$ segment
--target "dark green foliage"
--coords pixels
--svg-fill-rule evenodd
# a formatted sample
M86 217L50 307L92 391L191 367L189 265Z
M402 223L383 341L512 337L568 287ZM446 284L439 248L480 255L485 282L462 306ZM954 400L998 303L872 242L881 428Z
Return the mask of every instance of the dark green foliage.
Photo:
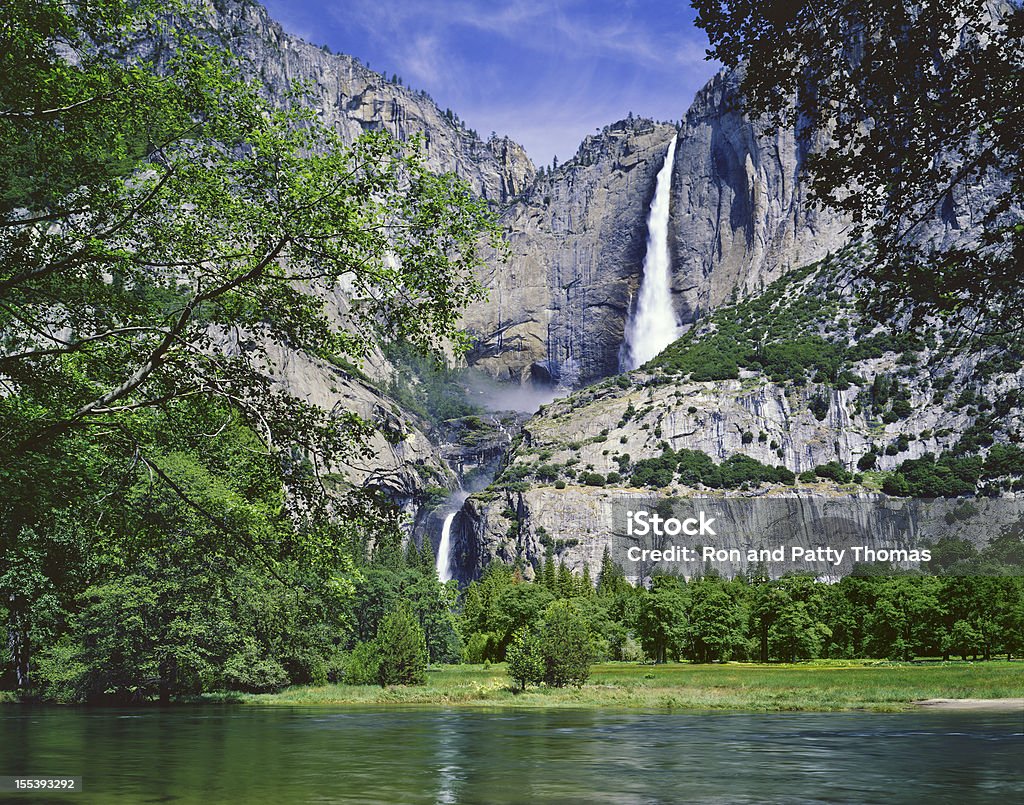
M830 408L830 398L826 394L820 393L812 396L809 401L809 407L816 420L823 421L826 417Z
M601 597L613 596L621 592L628 586L622 568L612 560L610 549L606 546L603 553L601 567L598 578L597 592Z
M359 382L358 365L372 349L399 343L399 372L418 355L465 343L457 327L464 306L483 292L474 274L494 219L456 176L429 173L418 140L401 143L378 131L346 144L298 87L281 108L271 104L259 83L243 81L231 54L204 44L187 32L207 25L199 3L167 4L97 0L89 3L16 3L5 6L0 65L0 370L5 386L0 402L0 606L12 655L2 666L3 683L54 698L140 700L228 688L270 691L290 682L322 684L339 673L344 652L375 637L381 618L359 585L388 601L408 593L436 657L457 653L448 601L439 617L437 581L404 564L397 511L375 489L355 489L332 468L359 462L375 429L396 444L407 436L395 408L366 421L350 409L322 410L279 386L280 355L321 361L330 375ZM343 283L355 289L343 323L325 305ZM156 36L160 68L140 60L139 36ZM359 580L353 568L372 552L384 576ZM430 366L416 364L430 407L443 413L445 402L430 391Z
M580 686L589 678L591 665L595 659L594 637L588 620L578 604L567 600L559 600L551 603L544 612L540 627L544 664L544 681L553 687Z
M794 474L786 468L781 466L772 467L761 463L751 457L740 454L735 454L724 461L719 467L720 486L724 488L737 488L745 484L780 483L786 485L792 485L795 481ZM712 482L708 486L715 486Z
M876 466L878 454L876 451L874 446L872 446L867 453L866 453L858 459L857 468L862 471L873 470Z
M683 449L675 453L680 481L685 484L690 485L702 483L704 478L714 478L717 468L710 456L699 450Z
M595 595L586 596L582 580L550 563L550 587L525 583L505 567L490 567L481 581L472 583L465 592L463 608L468 660L508 660L515 663L517 685L536 683L539 657L543 657L547 684L556 684L567 677L547 674L548 664L566 662L583 672L588 631L597 656L625 657L639 642L648 661L663 662L684 657L698 663L731 660L794 662L811 658L875 657L905 659L919 655L944 656L957 641L949 642L957 621L964 621L981 639L976 648L983 657L1024 651L1024 529L1018 524L1004 530L980 551L956 539L932 546L935 577L914 574L895 574L890 566L863 566L837 584L818 582L806 575L790 575L772 581L763 567L729 581L711 573L689 582L675 576L655 576L649 590L630 586L606 549ZM968 572L992 573L988 578L973 578L956 575ZM522 635L521 649L511 650ZM557 621L558 629L544 630ZM962 638L966 627L955 632Z
M909 400L900 398L893 401L891 411L898 419L904 419L911 415L913 409Z
M923 498L954 497L973 494L983 473L983 460L979 457L960 458L952 455L944 455L937 460L933 453L926 453L921 458L904 461L899 467L895 475L886 480L883 490L888 494L900 494Z
M701 484L713 488L735 489L747 484L778 483L792 485L795 481L794 474L783 466L771 467L743 454L735 454L717 466L703 451L684 449L677 452L666 448L660 457L639 460L632 465L631 479L634 484L659 488L667 486L673 482L678 471L680 482L691 486Z
M677 462L674 453L670 450L664 452L661 457L639 460L633 463L630 476L633 484L639 486L647 486L658 488L667 486L673 482Z
M765 374L774 381L779 382L786 380L801 380L806 377L815 377L822 383L835 379L838 375L842 352L839 347L817 336L810 336L796 340L767 345L759 361L751 362L760 364Z
M649 592L643 590L638 591L639 599L637 608L636 627L644 651L648 658L657 663L661 663L677 658L685 643L685 622L686 600L679 578L656 577Z
M729 595L720 580L715 577L697 581L688 586L689 601L684 654L694 662L728 661L736 652L741 654L745 639L742 627L745 613Z
M1017 476L1024 475L1024 450L1018 444L995 444L990 449L984 461L983 468L984 477L990 478L1013 475Z
M397 684L401 685L422 684L425 680L425 672L428 659L424 634L410 606L404 602L400 602L395 608L382 619L375 642L375 647L377 654L377 681L382 687Z
M560 469L558 465L544 464L540 464L534 471L534 475L538 481L547 482L557 480Z
M776 382L791 381L802 383L814 377L820 382L831 382L837 379L843 363L844 348L828 341L820 335L808 335L808 329L824 329L837 308L837 301L830 298L825 286L832 271L832 266L813 265L790 274L773 283L759 296L716 312L708 326L691 330L650 363L669 372L685 375L696 381L729 379L738 377L739 368L759 370ZM813 278L813 288L799 298L799 305L789 295L791 288L823 268L821 275Z
M356 644L345 659L342 679L346 684L359 685L369 685L378 683L378 677L380 661L380 654L376 642L372 640Z
M853 482L853 475L848 471L837 461L833 461L825 464L816 466L814 470L815 476L833 480L840 484L847 484Z
M969 454L968 449L977 449L976 443L964 436L955 449L936 458L933 453L925 453L920 459L911 459L901 463L894 474L885 479L882 490L888 494L929 498L973 495L977 492L979 482L1024 475L1024 451L1017 444L992 444L987 457ZM896 444L887 446L886 454L895 455L908 447L910 437L900 436Z

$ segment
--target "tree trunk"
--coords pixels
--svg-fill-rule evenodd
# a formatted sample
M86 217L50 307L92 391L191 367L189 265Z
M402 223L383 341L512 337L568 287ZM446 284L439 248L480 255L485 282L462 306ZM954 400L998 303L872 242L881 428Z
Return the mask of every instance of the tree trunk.
M9 613L7 638L9 654L14 667L18 689L24 691L30 687L30 676L29 659L30 651L28 637L15 605L15 598L12 594L10 598L11 606Z
M175 671L175 663L169 660L162 663L160 667L159 694L159 702L162 706L170 704L172 687L174 683Z

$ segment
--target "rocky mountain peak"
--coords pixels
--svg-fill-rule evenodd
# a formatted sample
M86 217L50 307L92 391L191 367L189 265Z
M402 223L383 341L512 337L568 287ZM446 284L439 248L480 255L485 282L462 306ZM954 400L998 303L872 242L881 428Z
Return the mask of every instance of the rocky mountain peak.
M335 127L350 142L366 130L384 129L401 140L419 133L424 139L428 164L433 170L453 172L466 180L477 194L499 206L509 202L532 182L536 170L522 147L505 137L485 142L451 113L442 111L426 92L409 88L368 68L356 57L336 53L291 34L270 17L265 7L251 0L214 0L205 7L206 28L197 33L230 50L242 62L243 70L263 83L270 96L281 103L296 80L310 87L313 103L322 112L325 122Z

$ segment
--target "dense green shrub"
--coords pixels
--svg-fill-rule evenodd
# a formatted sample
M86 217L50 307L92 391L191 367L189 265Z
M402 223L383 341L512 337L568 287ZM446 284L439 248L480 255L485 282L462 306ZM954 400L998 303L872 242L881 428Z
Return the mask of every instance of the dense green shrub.
M837 461L832 461L822 465L815 466L814 473L817 477L829 479L833 480L840 484L847 484L853 481L853 475L849 472Z
M1024 475L1024 449L1015 444L995 444L991 448L984 462L983 468L985 477L989 478L1010 475Z
M382 619L375 642L378 656L377 681L381 686L396 685L424 684L428 657L424 632L407 602L401 600L394 609Z
M679 473L681 482L688 485L703 483L705 478L714 478L717 468L711 457L702 451L687 449L681 449L675 454L677 461L677 469Z
M506 657L509 677L524 691L529 684L538 685L544 681L546 669L543 645L539 636L531 626L525 626L519 628L513 635L512 639L506 651Z
M380 660L378 648L375 641L359 642L346 657L343 667L343 680L346 684L359 685L377 684Z
M928 498L943 497L954 497L974 494L984 471L983 461L979 456L962 457L946 454L936 460L933 453L925 453L921 458L905 460L895 474L886 480L882 490L889 494Z
M736 489L746 484L777 483L792 485L795 481L795 475L783 466L772 467L744 454L734 454L717 466L707 454L697 450L683 449L676 451L665 449L660 457L639 460L633 465L632 480L635 485L645 485L659 488L671 485L678 471L680 482L692 486L702 484L711 488Z
M546 464L541 464L535 468L534 475L537 480L542 482L553 481L558 478L560 469L558 465Z
M632 467L631 478L634 485L639 486L648 486L654 488L659 488L667 486L672 483L675 475L676 463L676 457L672 450L667 450L659 457L637 460Z
M826 417L830 408L830 399L828 395L823 393L819 393L811 396L809 400L809 409L818 421L823 421Z
M876 451L874 446L872 446L867 453L860 457L857 464L857 468L862 471L872 470L876 467L878 454Z
M589 621L582 609L574 600L558 600L551 603L544 612L541 624L541 638L543 647L545 671L544 678L547 684L554 687L581 686L589 678L591 665L595 659L595 642Z

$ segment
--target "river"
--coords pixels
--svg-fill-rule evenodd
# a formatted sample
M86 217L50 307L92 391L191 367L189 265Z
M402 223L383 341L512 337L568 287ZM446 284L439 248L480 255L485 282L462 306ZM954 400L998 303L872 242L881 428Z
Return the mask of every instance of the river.
M61 774L82 776L83 792L51 795L0 795L3 801L103 803L328 803L332 802L471 803L878 802L1024 802L1024 714L975 712L853 713L643 713L575 710L500 711L424 708L388 709L293 708L214 706L130 710L0 706L0 775Z

